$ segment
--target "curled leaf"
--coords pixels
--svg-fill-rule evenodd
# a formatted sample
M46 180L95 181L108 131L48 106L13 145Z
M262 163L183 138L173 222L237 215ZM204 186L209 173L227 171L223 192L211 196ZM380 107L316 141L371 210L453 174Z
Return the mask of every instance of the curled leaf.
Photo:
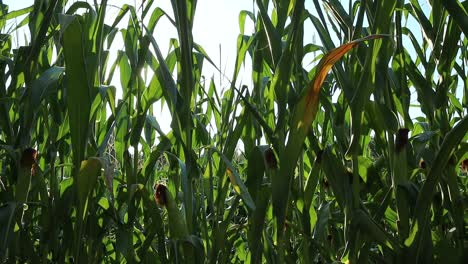
M227 170L226 168L226 172L236 193L240 195L241 194L241 190L239 186L239 184L234 175L232 171L228 168Z
M318 109L318 105L320 89L328 73L334 64L353 48L365 41L380 38L388 35L373 35L363 38L355 40L340 46L332 50L322 58L317 67L317 71L315 76L308 86L305 96L302 97L298 105L294 114L295 121L293 128L304 129L307 131L315 117Z

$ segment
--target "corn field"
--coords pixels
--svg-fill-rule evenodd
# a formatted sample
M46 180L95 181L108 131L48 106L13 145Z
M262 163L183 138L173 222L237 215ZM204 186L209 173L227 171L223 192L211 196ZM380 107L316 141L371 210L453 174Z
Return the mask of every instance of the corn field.
M198 42L192 28L197 18L197 0L173 0L163 9L158 1L144 0L118 6L102 1L35 0L32 6L14 11L0 0L0 259L2 263L463 263L468 263L468 191L468 0L398 0L390 1L368 0L343 1L333 0L252 0L252 9L240 11L238 18L237 51L229 73ZM166 41L156 27L165 20L177 35ZM249 82L242 82L240 72L248 72ZM17 44L19 35L25 35L25 43ZM205 76L206 69L213 69L213 76ZM170 48L161 50L162 40ZM220 83L217 75L230 81ZM312 29L316 42L309 38ZM171 129L161 129L164 123Z

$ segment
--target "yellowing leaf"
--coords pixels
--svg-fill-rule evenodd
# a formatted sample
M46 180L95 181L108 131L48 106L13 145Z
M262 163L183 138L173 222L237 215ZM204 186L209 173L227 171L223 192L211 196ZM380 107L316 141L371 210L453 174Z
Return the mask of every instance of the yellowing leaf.
M233 174L231 170L228 168L227 170L226 168L226 173L227 173L230 179L232 185L237 194L241 195L241 190L239 185L236 180L236 179Z
M304 128L306 133L312 122L315 118L316 113L317 113L320 89L329 71L336 62L353 48L363 41L385 37L385 35L374 35L352 41L332 50L322 58L317 67L317 71L315 76L308 86L306 93L299 102L294 113L295 122L293 128L298 129Z
M226 171L227 174L233 187L237 194L241 196L244 202L251 210L255 210L255 204L245 185L240 177L240 176L228 158L221 152L215 148L211 148L211 151L218 153L221 158L224 162L227 168Z

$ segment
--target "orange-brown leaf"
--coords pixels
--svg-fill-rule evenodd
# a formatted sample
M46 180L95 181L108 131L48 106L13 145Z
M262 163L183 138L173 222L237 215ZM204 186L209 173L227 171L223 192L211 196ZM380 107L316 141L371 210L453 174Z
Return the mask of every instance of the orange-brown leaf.
M322 58L317 67L318 67L317 73L307 89L308 89L305 100L306 100L305 104L304 115L302 121L305 126L309 127L315 116L318 106L318 104L320 89L329 71L335 63L349 51L360 43L367 40L375 39L383 37L387 35L374 35L359 39L342 45L332 50Z

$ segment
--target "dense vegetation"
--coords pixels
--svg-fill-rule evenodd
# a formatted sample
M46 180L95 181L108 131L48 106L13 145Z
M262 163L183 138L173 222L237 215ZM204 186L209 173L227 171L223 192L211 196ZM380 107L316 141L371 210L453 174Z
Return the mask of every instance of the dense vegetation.
M107 0L98 1L36 0L33 6L15 11L1 3L0 70L0 253L1 262L146 263L330 263L334 262L367 263L457 263L467 259L467 240L468 100L468 1L432 0L423 9L417 0L375 1L352 1L344 7L339 0L311 1L305 9L304 0L256 0L254 10L240 12L237 56L228 87L219 87L214 79L202 75L203 67L219 68L191 34L196 13L196 0L171 0L173 10L162 10L154 0L138 1L136 6L124 5L116 17L109 16ZM179 36L171 40L168 54L161 53L154 28L162 20L171 21ZM246 60L252 61L251 84L240 85L237 77ZM169 108L170 132L160 129L160 106ZM20 30L27 30L27 45L16 47L12 38ZM310 43L304 37L304 26L315 29L320 43ZM115 52L114 39L122 37L124 49ZM254 24L253 34L244 32L248 20ZM112 85L112 80L121 81L118 87Z

